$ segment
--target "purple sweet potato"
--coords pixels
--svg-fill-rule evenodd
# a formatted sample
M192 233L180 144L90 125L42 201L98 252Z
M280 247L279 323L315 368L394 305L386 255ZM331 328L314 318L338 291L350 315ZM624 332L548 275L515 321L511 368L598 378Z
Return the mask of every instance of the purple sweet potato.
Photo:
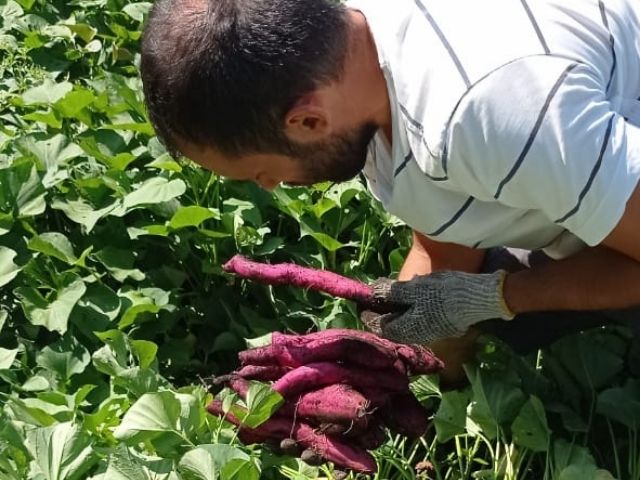
M328 362L318 362L299 367L286 374L273 384L272 388L286 398L290 398L304 391L315 390L327 385L339 383L344 383L354 387L379 388L397 392L408 390L408 379L395 370L383 370L373 371L363 368L340 365Z
M349 338L359 340L369 345L373 346L387 357L402 360L411 374L427 374L436 373L444 367L443 362L436 357L428 348L417 345L409 345L396 343L370 332L347 329L330 329L303 335L286 335L274 332L272 340L274 344L306 347L321 342L329 343L335 339Z
M291 437L308 449L312 450L323 458L340 466L364 473L374 473L377 468L374 458L360 447L353 447L344 442L315 431L313 427L301 422L293 422L291 418L273 417L253 430L242 426L239 431L239 437L243 442L262 443L268 440L280 440ZM215 400L206 407L209 413L223 417L222 402ZM227 414L226 419L237 426L242 425L238 418L231 414Z
M402 373L406 373L404 365L395 352L388 349L382 349L377 345L349 336L328 335L326 339L321 338L304 344L298 341L287 344L291 338L295 340L296 336L278 334L274 333L272 345L246 350L239 353L239 358L244 368L236 373L248 379L248 373L253 378L274 380L285 374L287 368L297 367L307 364L325 361L330 362L343 362L349 364L363 366L372 369L382 369L395 368Z
M242 426L241 419L230 413L225 414L222 408L222 402L219 400L213 400L207 407L207 411L211 414L221 417L225 417L226 420L235 425L241 427L241 431L245 431L249 433L251 437L257 439L257 443L261 443L267 439L282 439L290 436L293 426L293 419L282 417L272 417L254 429ZM246 411L246 410L236 406L237 410Z
M296 363L293 367L311 363L325 361L339 361L349 364L359 365L374 369L382 369L400 366L401 373L405 373L403 364L398 361L398 356L394 349L388 347L380 342L374 342L367 338L362 338L353 330L341 329L322 331L305 335L288 335L276 332L272 335L272 345L279 347L288 353L287 358Z
M233 375L230 375L227 384L230 388L238 394L241 398L246 399L247 394L250 387L250 382L247 380L241 377Z
M273 381L278 379L292 369L291 367L276 365L253 365L249 364L244 366L234 373L238 376L248 380Z
M312 450L325 459L334 462L336 465L360 472L373 474L377 471L377 466L373 456L360 447L352 446L341 440L316 432L313 428L308 425L302 423L295 426L294 438L304 446Z
M388 402L380 409L380 414L386 426L392 431L411 438L417 438L423 435L426 431L428 424L428 416L425 409L411 392L395 393L390 398Z
M444 365L428 348L422 346L398 344L368 332L345 329L331 329L304 335L287 335L276 332L272 335L272 345L246 350L238 354L242 365L274 365L294 367L320 361L341 361L362 365L376 369L392 366L403 373L406 367L410 374L427 374L436 373L442 369Z
M366 428L369 417L368 407L370 402L360 393L347 384L333 384L314 391L304 393L297 398L289 401L278 410L279 414L296 418L301 417L315 424L329 423L346 425L348 427Z
M292 263L270 264L255 262L237 254L222 266L224 270L253 280L273 285L290 285L325 292L333 296L369 303L373 301L373 290L370 286L358 281L328 271L304 267Z

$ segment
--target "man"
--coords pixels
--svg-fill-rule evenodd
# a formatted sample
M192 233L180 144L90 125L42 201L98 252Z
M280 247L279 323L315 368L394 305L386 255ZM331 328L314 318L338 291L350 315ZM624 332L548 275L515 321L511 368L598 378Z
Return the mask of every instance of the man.
M531 312L621 310L640 304L640 112L640 11L632 0L445 0L355 0L346 6L327 0L159 0L154 4L143 39L142 74L150 116L160 138L173 153L180 153L226 177L253 181L270 190L282 182L297 184L345 180L363 171L372 192L387 208L415 230L414 243L400 277L409 282L381 283L376 287L380 295L406 304L406 312L376 319L383 334L395 340L431 344L448 365L451 377L458 376L475 334L465 332L483 320L521 318L519 328L536 321ZM505 270L479 275L488 250L496 246L541 250L554 260L507 274Z

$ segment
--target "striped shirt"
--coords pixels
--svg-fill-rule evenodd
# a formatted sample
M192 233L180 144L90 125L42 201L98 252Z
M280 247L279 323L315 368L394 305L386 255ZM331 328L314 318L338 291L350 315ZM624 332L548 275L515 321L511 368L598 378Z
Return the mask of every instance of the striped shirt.
M505 246L532 249L542 248L555 259L565 257L588 245L599 244L617 224L640 175L640 7L636 0L351 0L347 6L363 12L373 35L392 106L392 146L379 132L372 141L364 173L371 191L391 213L432 239L475 247Z

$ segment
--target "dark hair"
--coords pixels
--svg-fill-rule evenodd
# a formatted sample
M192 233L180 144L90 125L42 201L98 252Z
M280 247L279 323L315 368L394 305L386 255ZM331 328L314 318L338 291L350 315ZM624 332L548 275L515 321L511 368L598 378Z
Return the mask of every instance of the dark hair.
M141 70L147 107L152 122L160 139L174 155L178 152L176 140L183 140L198 146L211 146L227 155L236 156L246 153L281 153L288 143L283 131L284 116L297 99L319 87L339 78L343 71L347 47L348 27L345 7L332 0L157 0L153 6L143 35Z

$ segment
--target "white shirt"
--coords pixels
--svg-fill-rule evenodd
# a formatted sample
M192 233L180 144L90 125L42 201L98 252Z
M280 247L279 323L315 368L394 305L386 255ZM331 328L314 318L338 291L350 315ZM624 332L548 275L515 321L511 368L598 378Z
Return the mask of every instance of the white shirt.
M373 139L364 172L370 189L390 213L395 214L414 229L434 239L475 247L507 246L534 249L542 248L556 258L567 256L586 246L599 244L617 224L640 175L640 7L635 0L352 0L347 5L362 12L370 26L386 81L392 108L392 146L379 134Z

